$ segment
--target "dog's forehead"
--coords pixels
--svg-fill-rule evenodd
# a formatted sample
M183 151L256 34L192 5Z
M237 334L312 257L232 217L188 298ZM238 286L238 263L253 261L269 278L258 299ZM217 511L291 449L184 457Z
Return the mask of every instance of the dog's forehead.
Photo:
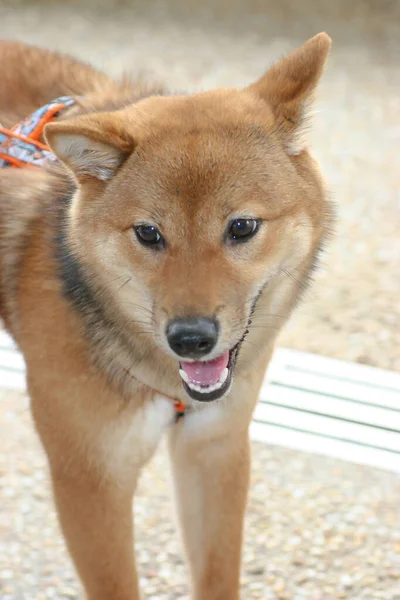
M141 205L157 207L172 215L176 211L189 209L193 216L193 209L198 208L198 212L208 211L222 215L239 209L247 198L253 199L269 186L271 175L268 169L268 162L262 142L258 147L254 141L245 140L252 133L246 132L242 133L221 129L198 128L184 132L172 129L161 136L156 136L139 146L125 170L125 177L130 179L137 198ZM263 135L256 132L255 137Z
M151 97L143 100L125 110L126 126L136 143L136 149L131 158L130 165L134 169L136 165L140 165L141 176L150 176L154 179L154 170L157 170L157 180L165 176L175 188L178 180L186 179L187 184L204 184L206 179L209 186L216 183L220 184L234 174L238 177L245 177L246 173L252 171L255 178L260 168L260 164L272 148L271 139L274 134L273 122L263 102L261 110L258 100L231 89L224 89L184 96Z
M131 108L125 109L136 122L140 124L144 132L149 129L160 130L166 127L186 128L206 126L210 127L230 124L259 122L268 127L273 123L273 116L267 105L260 99L232 88L220 88L220 89L184 95L158 96L152 96L141 100Z
M252 106L247 110L247 98L243 104L238 91L223 91L218 94L200 94L192 96L150 98L138 103L139 111L129 116L136 121L138 142L135 150L123 169L124 187L140 206L147 210L150 206L159 213L171 218L179 212L189 210L192 218L195 210L199 215L205 211L222 217L246 209L249 200L253 203L278 186L287 169L284 154L275 137L273 129L267 119L263 120Z

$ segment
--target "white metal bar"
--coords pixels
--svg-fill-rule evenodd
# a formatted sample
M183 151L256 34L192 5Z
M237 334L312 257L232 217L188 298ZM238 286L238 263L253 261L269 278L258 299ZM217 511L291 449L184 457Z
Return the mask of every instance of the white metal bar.
M25 374L22 372L9 371L0 367L0 387L6 389L14 390L25 391L26 385Z
M261 401L271 403L315 413L319 413L336 418L345 420L356 421L378 427L383 427L396 430L400 433L400 411L356 403L333 397L329 397L316 393L312 393L294 388L288 388L282 385L268 384L263 385L260 396Z
M370 404L371 405L400 411L400 390L384 388L385 376L383 372L381 383L382 387L349 379L343 380L334 377L330 374L317 373L311 372L312 366L312 362L310 361L310 372L305 372L295 367L280 363L275 363L268 372L268 377L263 386L268 386L270 381L289 387L293 387L321 394L327 397L335 396L351 402Z
M357 382L364 385L368 384L382 388L388 389L392 389L400 393L400 373L359 364L321 356L305 352L301 352L294 350L279 348L275 351L271 366L271 370L275 366L284 364L296 369L304 370L305 372L330 376L346 381Z
M24 372L25 370L25 364L22 355L14 350L5 350L0 348L0 368L7 369L12 369L17 371Z
M400 460L399 455L386 451L362 446L349 442L344 442L337 440L328 439L318 435L295 431L289 431L279 426L264 423L252 422L250 429L251 438L256 441L269 444L322 455L336 458L360 464L393 471L400 473Z
M393 451L400 453L400 434L376 428L372 426L360 425L328 417L310 414L284 407L278 406L273 406L269 404L259 403L256 408L254 415L256 420L268 423L281 424L284 426L302 430L325 436L332 436L339 439L343 438L358 443L381 448Z
M14 342L10 336L5 332L0 330L0 348L5 349L15 349L16 347L15 343Z

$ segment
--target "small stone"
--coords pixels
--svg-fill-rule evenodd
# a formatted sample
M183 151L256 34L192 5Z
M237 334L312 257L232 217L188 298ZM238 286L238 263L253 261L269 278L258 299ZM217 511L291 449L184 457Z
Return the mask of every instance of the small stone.
M294 582L299 585L301 585L305 583L309 578L306 572L302 572L294 577Z
M279 594L285 591L285 582L282 580L278 580L276 584L274 586L274 591Z
M350 588L353 586L353 582L352 578L349 575L345 574L340 577L340 584L345 588Z
M262 582L251 582L248 587L253 590L257 590L265 588L264 587L264 583Z
M33 492L33 495L36 499L41 500L45 498L46 498L46 491L40 488L35 488Z
M63 587L65 588L61 588L60 592L63 598L64 597L70 599L74 599L78 597L76 591L73 589L69 587Z
M24 464L20 464L18 467L19 474L20 473L24 475L28 475L30 474L30 470L29 466Z
M302 566L306 564L306 560L304 556L299 554L295 554L292 559L292 564L296 566Z
M3 587L2 586L1 591L5 594L11 594L15 591L14 590L11 586L7 585Z
M253 575L263 575L265 571L265 568L262 566L257 566L259 567L254 567L246 570L247 573Z

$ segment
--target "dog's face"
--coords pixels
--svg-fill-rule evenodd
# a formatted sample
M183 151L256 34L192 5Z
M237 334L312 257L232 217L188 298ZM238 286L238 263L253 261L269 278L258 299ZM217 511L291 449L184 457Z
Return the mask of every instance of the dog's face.
M318 80L329 44L327 38L318 36L307 45L271 70L262 80L243 91L221 90L188 96L151 97L121 111L84 117L47 127L47 136L57 155L72 168L81 185L70 213L70 240L75 250L90 269L104 293L111 293L113 305L127 329L137 332L176 361L185 391L195 400L210 401L221 397L229 391L239 348L249 330L257 326L252 320L266 315L260 307L276 310L277 306L289 308L299 289L289 276L299 282L309 269L326 225L324 197L319 178L304 147L292 149L303 112L302 106ZM303 78L293 74L293 61L307 64Z

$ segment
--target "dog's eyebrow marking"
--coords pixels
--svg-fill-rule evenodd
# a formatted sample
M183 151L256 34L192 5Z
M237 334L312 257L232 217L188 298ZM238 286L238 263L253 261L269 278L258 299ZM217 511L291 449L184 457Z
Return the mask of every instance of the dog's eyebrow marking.
M146 216L151 220L156 222L160 225L165 219L166 212L160 207L158 206L152 206L149 208L143 208L141 209L141 213Z

